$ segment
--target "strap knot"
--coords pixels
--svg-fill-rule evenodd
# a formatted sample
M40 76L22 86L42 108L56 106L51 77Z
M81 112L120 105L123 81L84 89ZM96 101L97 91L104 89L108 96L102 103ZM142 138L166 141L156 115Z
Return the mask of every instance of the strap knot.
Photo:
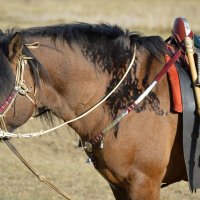
M39 181L43 182L45 180L45 176L39 174L37 175L39 180Z
M22 134L21 133L17 133L17 138L20 138L18 139L22 138Z

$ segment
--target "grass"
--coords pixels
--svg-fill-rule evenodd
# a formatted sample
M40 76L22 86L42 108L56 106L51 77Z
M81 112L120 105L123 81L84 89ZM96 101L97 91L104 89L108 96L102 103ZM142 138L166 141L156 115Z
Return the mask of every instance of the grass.
M44 26L54 24L81 21L92 23L103 22L108 22L112 24L117 24L125 29L142 32L147 35L160 35L164 38L170 36L173 23L175 18L179 16L185 16L190 23L191 29L196 33L200 34L200 30L199 21L200 17L199 6L199 0L181 0L177 1L171 0L166 1L160 0L144 1L146 0L109 0L94 1L84 0L8 0L0 0L0 15L1 29L5 30L12 27L21 28L36 26ZM33 166L76 200L98 200L103 199L110 200L114 199L105 180L96 172L92 166L85 164L86 156L82 149L78 149L73 145L76 141L75 133L70 129L66 127L55 133L39 138L28 140L24 139L20 140L14 139L11 141L15 143L19 150ZM0 178L1 182L0 193L0 200L58 200L63 198L43 184L38 181L9 150L5 144L0 144ZM191 195L189 191L187 183L181 182L162 190L161 195L162 200L186 199L196 200L200 198L199 193ZM43 129L48 126L36 120L32 121L30 120L27 124L20 128L19 131L27 132L31 132Z
M125 1L118 0L112 1L103 0L99 1L95 0L94 1L86 0L83 1L79 0L42 0L19 0L21 1L10 0L5 2L5 0L0 0L1 5L0 12L1 28L4 30L9 27L20 27L18 28L33 26L42 26L51 24L75 22L76 21L83 21L93 23L102 22L107 22L120 25L124 28L128 28L131 30L136 30L148 34L161 35L164 37L169 35L175 18L178 16L185 16L191 24L191 27L194 32L200 33L198 13L199 0L182 0L176 5L173 0L164 1L160 0L155 0L150 3L145 0L123 0Z

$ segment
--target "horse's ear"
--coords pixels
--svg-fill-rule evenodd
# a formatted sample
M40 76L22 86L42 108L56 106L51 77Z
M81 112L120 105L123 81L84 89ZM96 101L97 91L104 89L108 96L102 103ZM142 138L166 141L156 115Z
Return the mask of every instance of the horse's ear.
M8 57L10 61L14 61L18 56L20 53L22 49L22 37L20 33L18 32L16 32L12 37L9 42L8 47Z

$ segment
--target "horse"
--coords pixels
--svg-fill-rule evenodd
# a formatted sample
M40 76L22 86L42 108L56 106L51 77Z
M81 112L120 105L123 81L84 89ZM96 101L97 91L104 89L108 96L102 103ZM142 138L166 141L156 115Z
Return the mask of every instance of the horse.
M119 115L118 114L139 97L163 67L165 63L165 55L169 53L162 38L158 36L145 36L136 32L125 30L116 25L105 24L73 23L69 24L27 28L18 30L12 29L0 33L0 102L4 102L13 91L16 84L16 67L23 55L27 58L22 82L26 87L26 91L29 97L17 93L12 104L3 119L1 126L11 132L25 123L36 112L46 115L50 113L65 121L75 118L90 109L109 93L122 78L135 53L135 59L131 69L127 76L119 87L109 98L93 111L81 119L69 124L79 135L83 142L89 142ZM182 137L182 114L173 111L172 98L168 77L164 76L162 80L137 107L120 121L116 126L111 129L103 139L103 149L96 145L92 145L93 157L97 170L108 182L116 200L159 200L161 183L170 184L183 180L187 181L187 177L183 154ZM37 48L28 48L32 45L37 44Z

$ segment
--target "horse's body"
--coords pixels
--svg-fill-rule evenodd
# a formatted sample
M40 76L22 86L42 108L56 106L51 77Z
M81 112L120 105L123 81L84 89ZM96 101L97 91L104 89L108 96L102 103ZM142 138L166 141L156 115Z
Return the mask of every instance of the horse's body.
M23 30L16 34L3 34L0 38L0 76L0 87L9 89L1 91L1 102L6 98L14 87L14 77L11 72L15 70L17 61L21 51L25 54L28 50L24 47L26 43L40 42L39 48L31 50L28 54L34 56L44 67L30 66L25 71L24 79L27 86L33 90L29 95L36 101L36 107L25 97L18 95L13 105L5 117L5 122L8 130L12 130L26 122L37 108L48 109L61 119L66 120L72 119L89 109L101 99L119 82L131 60L133 53L133 45L137 45L136 59L131 71L119 89L102 105L85 117L71 124L83 141L88 141L96 135L111 122L123 109L137 98L151 82L164 65L165 43L158 37L142 37L138 35L123 32L120 28L107 25L76 24L63 26L38 28ZM181 116L172 112L170 92L167 75L141 104L137 109L125 117L104 139L104 149L95 147L93 149L99 172L108 180L117 200L134 199L134 200L159 199L160 186L162 182L167 184L186 179L186 174L182 146ZM39 78L41 83L35 83Z

